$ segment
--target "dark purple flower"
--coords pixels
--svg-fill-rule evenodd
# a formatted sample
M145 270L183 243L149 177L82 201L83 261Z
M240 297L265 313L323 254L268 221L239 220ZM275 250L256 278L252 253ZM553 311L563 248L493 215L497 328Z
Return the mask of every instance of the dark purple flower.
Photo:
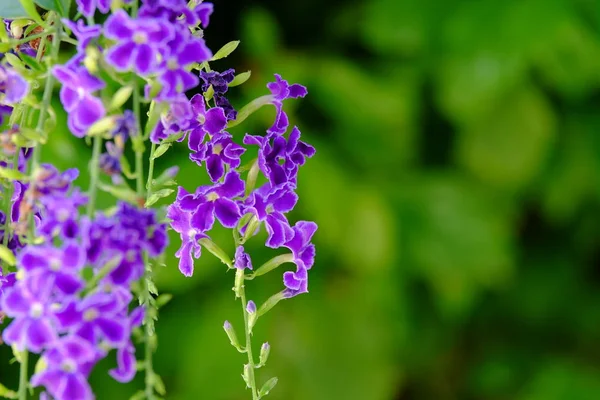
M274 187L288 182L296 184L298 170L300 166L304 165L306 158L312 157L316 151L312 146L300 141L301 133L297 127L294 127L291 132L287 141L284 136L269 133L266 137L247 135L244 138L244 144L257 145L260 147L259 154L259 163L261 170L269 180Z
M4 293L1 300L1 309L8 316L14 319L3 332L3 338L5 342L16 347L20 351L27 349L32 352L38 353L58 337L52 323L54 317L51 304L52 300L51 296L55 283L41 274L32 274L23 281L19 281Z
M76 0L78 7L78 9L84 16L89 17L93 16L97 8L101 13L107 14L110 10L111 0Z
M200 22L204 29L209 25L209 18L213 11L213 3L203 3L196 5L192 8L188 6L187 0L146 0L140 9L139 15L142 17L152 17L165 19L172 23L176 23L180 22L191 27L196 27Z
M315 253L315 246L310 242L317 229L317 223L305 221L300 221L293 227L294 233L293 238L284 245L291 250L294 257L294 262L297 267L296 272L289 271L284 273L283 277L286 288L285 297L292 297L299 294L307 292L308 276L308 272L312 267L314 263Z
M65 244L62 248L56 248L51 245L28 246L21 251L18 258L18 265L27 273L36 273L40 275L44 278L54 282L55 287L63 294L68 295L72 295L82 289L84 284L79 275L80 271L84 266L86 261L85 253L84 249L75 242Z
M292 210L297 202L298 197L289 183L285 183L272 188L269 184L264 185L251 193L244 203L244 214L250 212L254 214L260 221L265 223L265 227L268 233L267 246L273 248L278 248L288 241L292 239L294 232L284 214Z
M0 65L0 104L7 105L12 105L21 102L27 94L29 90L29 85L26 80L13 70Z
M93 39L97 39L101 35L102 31L102 27L99 25L87 25L83 19L81 19L76 22L71 21L67 19L63 19L62 21L73 33L77 39L77 51L81 54L85 54L86 49ZM110 0L105 1L110 2Z
M230 134L223 132L223 133L212 136L211 140L199 146L198 150L190 155L190 159L201 165L204 161L208 174L213 182L217 182L222 178L225 173L225 165L227 165L232 169L238 168L241 162L240 158L246 149L234 142Z
M45 352L43 356L46 366L43 370L33 375L31 379L32 387L44 386L54 399L59 400L90 400L95 399L87 380L86 364L94 361L96 357L96 351L89 343L76 336L71 335L60 339L52 348Z
M278 74L275 74L276 81L268 83L267 86L273 96L273 105L275 105L277 112L274 124L268 131L270 133L281 134L285 133L289 125L289 121L287 116L283 109L283 102L285 99L294 98L305 97L307 93L307 88L299 84L293 84L291 85Z
M234 80L235 76L235 69L230 69L221 73L214 71L200 71L200 77L203 82L202 87L202 91L205 92L209 90L210 86L213 86L215 104L224 110L227 120L235 120L237 116L237 112L230 103L225 95L229 88L228 84Z
M175 254L179 260L179 269L183 275L189 277L193 275L194 267L192 256L197 259L201 256L201 246L197 241L208 236L191 226L191 212L187 212L180 209L175 203L168 207L167 217L171 220L171 226L176 232L180 234L182 245Z
M79 137L83 137L91 126L106 115L106 110L101 100L93 95L93 93L105 87L105 83L98 78L92 75L84 68L79 68L75 70L62 66L55 66L53 69L53 74L63 85L60 92L61 101L68 115L68 124L72 133Z
M251 270L253 269L252 264L250 257L244 250L243 246L238 246L235 253L234 263L234 267L241 270L246 269L246 268Z
M240 196L244 190L244 183L236 171L230 171L225 177L224 182L210 186L200 186L193 195L188 193L180 186L176 202L182 210L193 212L191 223L192 227L202 232L208 232L212 227L216 216L223 226L230 228L234 227L237 223L240 217L240 208L233 198Z
M159 76L159 81L164 85L158 97L162 99L172 99L185 92L197 86L200 78L186 69L190 64L203 62L208 60L212 57L212 53L206 45L203 39L194 37L185 31L176 31L175 37L168 44L169 50L169 54L165 55L164 60L161 66L163 72Z
M87 204L88 198L77 188L67 195L44 196L41 200L42 205L41 214L41 221L38 227L38 232L44 236L49 240L53 240L56 236L61 235L63 239L75 239L81 230L77 220L79 207Z
M170 136L185 132L190 128L193 122L194 112L193 108L190 102L184 94L180 94L169 102L170 108L166 114L161 115L161 118L156 127L151 134L150 138L153 143L158 143ZM180 140L184 140L183 136Z
M193 96L190 102L192 108L192 112L195 119L190 127L192 129L190 133L188 147L194 152L199 152L207 134L212 136L220 133L226 128L227 122L223 109L216 107L207 110L203 95L198 94Z
M106 60L119 71L123 72L132 70L144 76L157 71L161 59L166 56L166 45L173 36L173 31L170 25L164 21L150 18L144 18L132 19L124 10L119 10L108 18L104 26L105 36L118 42L110 48L106 55Z

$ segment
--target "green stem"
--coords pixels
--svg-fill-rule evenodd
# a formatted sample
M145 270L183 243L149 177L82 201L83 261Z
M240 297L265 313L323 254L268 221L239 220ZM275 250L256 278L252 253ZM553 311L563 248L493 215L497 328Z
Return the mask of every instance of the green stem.
M27 400L28 376L28 351L26 350L21 353L21 363L19 380L18 397L19 400Z
M87 210L87 215L91 217L94 214L97 193L97 189L99 176L99 159L101 151L102 145L102 138L99 136L95 136L93 140L93 148L92 157L90 163L90 183L88 191L88 195L89 199Z
M242 284L239 292L241 299L242 306L244 319L245 337L245 347L248 358L249 371L248 382L247 382L252 392L252 396L253 400L259 400L258 391L256 386L255 373L255 365L253 357L251 339L251 334L250 330L248 313L246 309L247 305L245 290L244 284Z
M10 44L16 46L27 43L36 39L44 37L51 35L57 31L54 29L50 29L38 34L31 35L13 42L10 42Z
M152 193L152 184L154 171L154 167L155 161L154 156L156 148L157 147L155 143L152 143L151 147L149 163L149 167L148 178L146 184L146 189L147 195L146 200L148 200Z

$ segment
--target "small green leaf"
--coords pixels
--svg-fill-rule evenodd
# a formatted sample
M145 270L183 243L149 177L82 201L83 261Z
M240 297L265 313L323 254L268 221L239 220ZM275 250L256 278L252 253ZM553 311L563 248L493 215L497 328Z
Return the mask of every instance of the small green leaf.
M220 260L226 265L230 268L234 268L233 267L231 259L224 250L219 247L216 243L207 238L202 238L204 239L200 239L199 243L204 247L212 254Z
M44 9L58 12L62 17L67 17L70 7L71 0L35 0L35 3Z
M89 128L88 132L88 136L99 136L103 135L108 132L112 131L116 125L116 120L115 116L108 116L101 119L96 122Z
M160 157L165 154L168 149L172 146L172 143L164 143L157 147L152 157L152 159L156 159Z
M270 104L273 99L273 95L266 95L258 98L252 101L245 106L239 110L236 120L230 121L227 126L230 128L238 125L241 123L253 113L265 105Z
M158 394L162 395L162 396L166 395L166 388L164 383L161 377L160 376L155 374L154 388Z
M5 387L4 385L0 384L0 397L6 398L9 399L16 399L18 398L18 394L15 392Z
M173 295L166 293L165 294L161 294L156 300L156 304L158 308L161 308L170 302L173 297Z
M0 42L6 42L9 40L7 30L5 29L0 29ZM0 26L5 26L4 21L4 19L0 17Z
M128 186L124 184L120 186L109 185L99 182L98 187L99 189L112 195L118 199L126 201L132 204L139 205L140 199L137 193Z
M146 396L145 391L141 390L137 392L128 400L143 400Z
M128 101L131 96L133 92L133 88L130 86L124 86L117 91L114 95L112 100L109 106L109 111L113 111L119 109Z
M44 67L34 58L24 53L20 53L20 57L24 64L28 66L34 70L38 72L42 72L44 71Z
M214 94L214 89L212 85L210 85L208 89L204 94L204 97L207 102L209 101L213 98Z
M246 82L251 76L251 71L247 71L236 75L232 82L231 81L228 85L229 87L233 87L238 86Z
M163 198L167 197L173 193L174 193L174 189L162 189L152 194L151 195L146 202L145 205L146 208L150 207L162 198Z
M44 26L45 24L38 12L33 1L34 0L19 0L23 8L28 16L40 25Z
M11 250L9 250L6 246L2 245L0 245L0 259L10 266L14 266L16 262L16 259L14 255Z
M26 139L43 144L47 143L46 142L46 137L41 133L35 129L31 128L19 128L19 133Z
M240 42L241 41L231 41L223 46L220 50L218 50L216 54L212 57L211 61L214 61L225 58L231 54L238 46Z
M0 178L6 178L4 179L15 180L26 181L30 178L22 173L15 169L10 168L0 167Z
M262 387L259 392L259 398L263 397L269 394L270 391L276 386L278 382L278 378L276 377L272 377L274 378L269 379Z

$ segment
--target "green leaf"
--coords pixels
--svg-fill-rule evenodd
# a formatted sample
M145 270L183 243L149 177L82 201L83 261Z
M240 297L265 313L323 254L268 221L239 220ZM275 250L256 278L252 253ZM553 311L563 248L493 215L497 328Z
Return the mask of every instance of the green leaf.
M172 146L172 143L163 143L157 148L152 156L152 159L156 159L160 157L165 154L168 149Z
M0 245L0 259L10 266L14 266L16 262L16 259L14 255L11 250L9 250L6 246L2 245Z
M133 86L124 86L117 91L114 95L112 101L110 102L109 109L111 111L116 110L120 108L128 101L131 96L133 92Z
M158 394L162 395L162 396L166 395L166 388L164 383L161 377L160 376L155 374L154 379L155 377L154 384L154 388Z
M272 103L273 95L266 95L258 98L252 101L245 106L239 110L236 120L230 121L227 126L229 128L239 125L241 123L253 113L255 112L263 106Z
M38 12L32 0L19 0L23 8L28 16L40 25L44 26L45 24Z
M6 398L9 399L16 399L18 398L18 394L15 392L5 387L4 385L0 384L0 397Z
M167 197L173 193L174 193L174 189L162 189L152 194L151 195L146 202L145 205L146 208L150 207L162 198L163 198Z
M23 7L19 2L12 0L7 1L3 1L0 5L0 16L3 18L13 19L16 18L26 17L27 13Z
M62 17L67 17L70 7L71 0L35 0L35 3L44 9L58 12Z
M157 308L161 308L170 302L174 295L166 293L165 294L161 294L156 300L156 304Z
M246 82L251 76L251 71L247 71L236 75L232 82L231 81L228 85L229 87L233 87L238 86Z
M216 54L212 57L211 61L214 61L225 58L231 54L238 46L240 42L241 41L231 41L223 46L220 50L218 50Z
M25 175L17 170L10 168L0 167L0 177L3 178L11 180L17 180L26 181L30 178L26 175Z

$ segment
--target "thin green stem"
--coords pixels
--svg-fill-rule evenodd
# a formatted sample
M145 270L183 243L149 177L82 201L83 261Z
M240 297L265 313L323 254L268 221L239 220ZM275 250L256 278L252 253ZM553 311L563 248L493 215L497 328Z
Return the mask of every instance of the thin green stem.
M19 400L27 400L28 378L28 351L26 350L21 353L21 363L19 380L18 397Z
M102 145L102 138L99 136L95 136L93 140L93 146L92 157L90 163L90 184L88 190L88 194L89 200L87 210L87 215L92 217L95 209L97 193L97 189L99 177L99 158L101 153Z
M252 392L252 396L253 400L259 400L258 391L256 386L255 373L255 368L256 366L253 358L250 327L249 324L249 319L247 309L247 304L244 284L242 284L239 291L240 296L242 305L244 319L245 337L245 346L246 352L248 356L248 369L249 373L247 377L248 381L247 384L249 385Z
M149 163L149 167L148 178L146 184L146 191L147 195L146 200L151 196L152 189L152 185L154 170L155 161L154 156L156 148L157 147L155 143L152 143L151 147Z
M13 42L10 42L10 44L16 46L27 43L36 39L48 36L56 32L56 29L49 29L41 33L28 36L22 39L17 40Z

